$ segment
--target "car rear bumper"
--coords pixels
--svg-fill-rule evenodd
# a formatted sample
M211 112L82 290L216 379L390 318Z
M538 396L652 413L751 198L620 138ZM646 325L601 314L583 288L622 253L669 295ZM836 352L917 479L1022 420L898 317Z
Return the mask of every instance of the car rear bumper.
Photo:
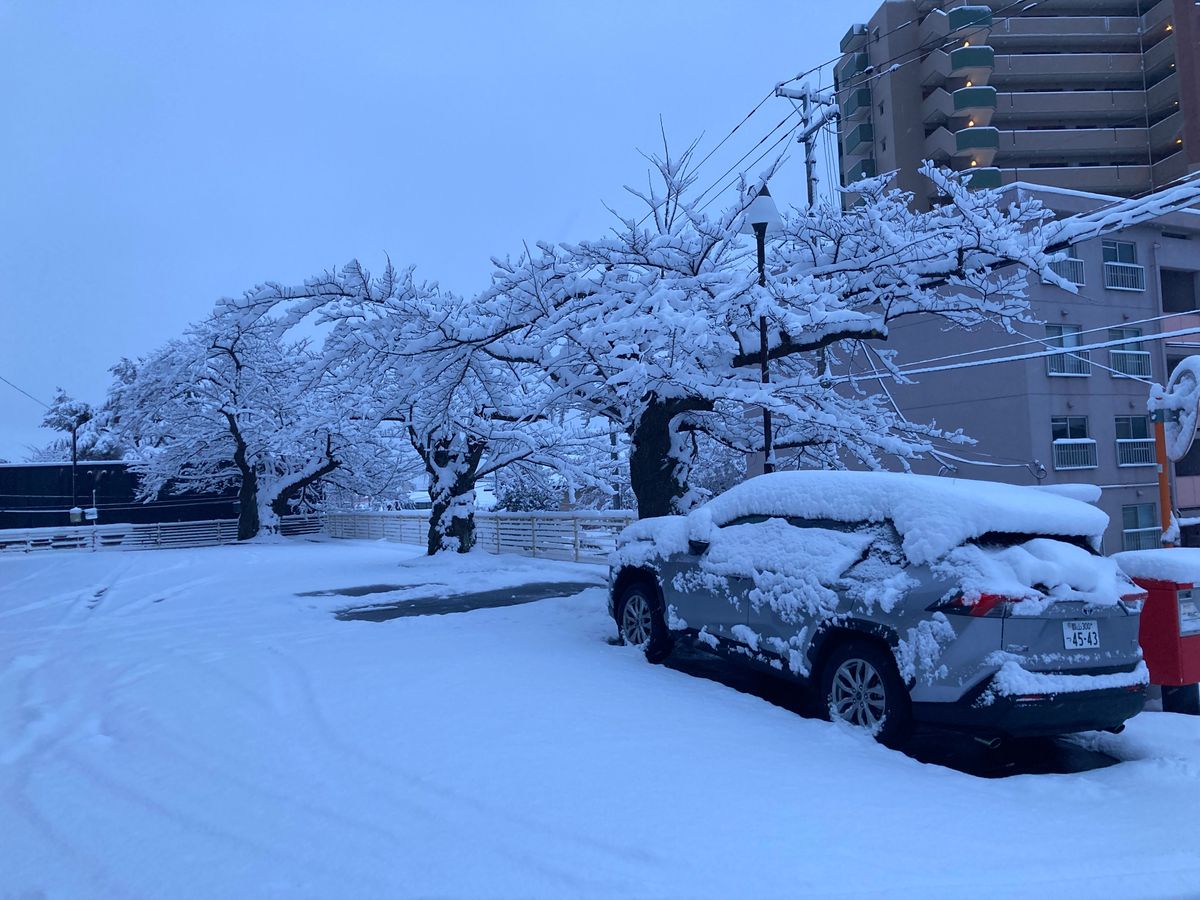
M1094 730L1115 729L1141 711L1145 703L1146 689L1144 685L1137 685L1067 693L1011 696L998 695L988 690L989 684L985 683L960 700L952 703L916 702L912 705L915 721L923 724L974 732L982 735L1021 737L1048 736Z

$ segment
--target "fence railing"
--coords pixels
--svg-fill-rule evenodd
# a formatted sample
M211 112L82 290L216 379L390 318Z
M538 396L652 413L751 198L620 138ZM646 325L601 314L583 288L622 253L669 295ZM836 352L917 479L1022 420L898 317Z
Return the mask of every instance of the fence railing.
M1161 529L1157 527L1144 527L1146 528L1126 529L1122 533L1122 545L1124 550L1141 550L1161 548Z
M1090 351L1077 351L1070 354L1064 353L1046 357L1048 375L1069 376L1090 376L1091 372L1090 359Z
M1119 466L1125 467L1154 465L1156 463L1155 444L1154 439L1127 439L1117 438L1116 442L1117 460Z
M604 561L614 548L616 537L623 528L637 519L633 511L575 512L475 513L476 546L492 552L511 552L539 557L583 561ZM326 513L323 528L331 537L376 540L422 545L427 543L429 513L421 511L373 512L347 511Z
M1151 376L1151 355L1149 351L1137 350L1109 349L1111 366L1114 371L1114 377L1126 376L1147 378Z
M0 530L0 552L63 549L90 550L128 550L203 547L234 543L237 539L237 520L204 520L202 521L138 524L117 524ZM317 533L321 531L320 516L284 516L281 520L281 533L287 536Z
M1066 258L1050 264L1050 268L1058 275L1065 280L1081 286L1085 284L1085 268L1082 260L1075 258Z
M1106 288L1118 290L1139 291L1145 291L1145 271L1143 266L1129 263L1111 262L1104 262L1104 283Z
M491 552L510 552L538 557L584 561L604 561L615 546L616 536L637 517L633 511L505 513L476 512L476 544ZM208 520L192 522L145 524L117 524L5 530L0 531L0 551L28 552L38 550L128 550L206 547L237 542L237 520ZM381 540L424 546L427 541L429 513L425 511L373 512L339 511L317 516L288 516L281 519L281 532L285 537L323 532L334 538Z
M1053 461L1055 470L1090 468L1097 468L1097 461L1096 442L1092 439L1058 439L1053 442Z

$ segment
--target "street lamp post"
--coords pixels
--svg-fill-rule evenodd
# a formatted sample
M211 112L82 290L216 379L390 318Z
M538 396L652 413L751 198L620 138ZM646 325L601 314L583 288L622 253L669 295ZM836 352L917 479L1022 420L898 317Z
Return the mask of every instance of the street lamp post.
M748 207L742 233L753 233L756 239L758 278L759 287L766 288L765 257L765 245L767 236L779 231L782 226L782 218L765 184ZM774 456L772 442L772 420L770 410L764 406L762 412L764 458L763 463L763 473L774 472ZM760 313L759 320L761 383L770 384L768 326L766 315Z

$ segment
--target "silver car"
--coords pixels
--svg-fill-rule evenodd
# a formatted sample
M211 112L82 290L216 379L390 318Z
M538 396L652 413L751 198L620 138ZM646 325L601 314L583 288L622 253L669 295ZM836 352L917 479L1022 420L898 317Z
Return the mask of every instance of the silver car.
M1118 729L1142 708L1148 675L1137 641L1142 591L1096 549L1108 517L1089 504L1033 488L903 474L812 471L777 473L748 480L687 515L643 520L623 531L611 563L609 607L623 642L641 646L652 663L664 660L680 640L817 688L831 715L867 729L888 746L902 745L917 723L969 730L986 739Z

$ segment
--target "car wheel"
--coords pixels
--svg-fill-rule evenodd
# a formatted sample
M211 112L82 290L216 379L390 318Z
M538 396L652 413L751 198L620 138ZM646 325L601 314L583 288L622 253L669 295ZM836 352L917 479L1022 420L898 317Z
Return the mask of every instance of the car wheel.
M645 583L636 583L625 588L617 602L617 620L620 637L623 643L642 648L648 661L659 664L670 655L674 642L668 631L661 602L656 591Z
M822 697L830 716L868 730L880 743L893 748L901 746L912 733L912 716L910 695L900 676L890 650L870 640L848 640L834 648L824 666L822 676Z

